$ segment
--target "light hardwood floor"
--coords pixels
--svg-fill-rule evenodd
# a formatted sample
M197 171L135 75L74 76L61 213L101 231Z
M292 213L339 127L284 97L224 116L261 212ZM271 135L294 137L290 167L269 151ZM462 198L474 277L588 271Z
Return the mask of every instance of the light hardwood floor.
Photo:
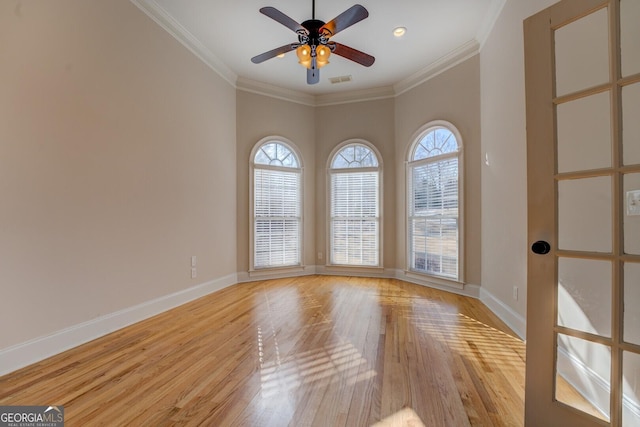
M64 405L66 426L120 425L143 426L181 425L242 426L368 426L410 407L426 426L519 426L523 425L525 345L479 301L392 279L374 279L320 276L238 284L0 378L0 405Z

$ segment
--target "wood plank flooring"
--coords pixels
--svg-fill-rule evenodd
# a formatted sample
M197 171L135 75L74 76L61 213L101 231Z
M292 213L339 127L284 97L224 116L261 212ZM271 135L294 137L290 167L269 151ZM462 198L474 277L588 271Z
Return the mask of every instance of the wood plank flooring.
M403 408L411 408L426 426L523 426L525 346L480 301L396 280L319 276L308 276L235 285L0 378L0 405L64 405L66 426L197 426L370 426L384 419L405 418Z

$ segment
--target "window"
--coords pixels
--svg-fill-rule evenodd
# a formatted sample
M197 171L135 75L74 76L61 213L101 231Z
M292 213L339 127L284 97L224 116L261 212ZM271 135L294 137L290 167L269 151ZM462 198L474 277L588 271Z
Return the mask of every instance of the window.
M459 169L461 156L460 139L454 127L444 122L435 122L419 135L410 151L408 167L408 227L409 269L453 280L460 281L460 233L459 204L460 188Z
M261 144L254 150L253 161L253 269L275 267L296 266L301 264L301 178L302 171L298 157L290 145L282 141L269 140Z
M329 171L330 189L330 264L335 265L365 266L376 267L380 265L380 184L380 170L378 158L373 149L362 143L349 143L339 148L331 160Z

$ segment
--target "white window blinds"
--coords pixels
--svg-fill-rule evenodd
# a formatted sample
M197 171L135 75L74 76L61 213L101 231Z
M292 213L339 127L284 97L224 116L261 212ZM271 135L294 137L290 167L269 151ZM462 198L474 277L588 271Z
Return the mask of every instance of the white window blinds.
M361 167L362 164L377 166L377 160L370 148L360 145L347 147L339 152L334 159L333 165L343 161L346 155L356 153L356 158L363 161L351 161L347 169L332 169L330 173L331 198L330 203L330 264L339 265L380 266L380 251L379 176L379 169L370 167Z
M411 173L411 197L409 230L411 258L411 268L455 279L458 275L458 158L453 158L413 167Z
M290 150L280 144L271 143L262 147L256 155L254 169L254 246L253 263L255 269L274 267L301 265L301 170L297 168L298 163ZM267 159L265 153L272 155L274 159ZM279 166L267 166L275 164Z
M458 145L454 136L448 129L437 128L428 132L418 143L414 150L409 167L408 233L409 251L409 268L413 270L457 280L459 276L459 168Z

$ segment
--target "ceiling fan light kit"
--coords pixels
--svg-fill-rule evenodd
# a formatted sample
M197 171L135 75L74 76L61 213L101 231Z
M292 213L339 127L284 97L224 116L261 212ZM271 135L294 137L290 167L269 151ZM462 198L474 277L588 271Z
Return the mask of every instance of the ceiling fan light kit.
M299 60L299 63L308 69L313 67L313 59L315 58L317 68L321 68L330 62L328 60L332 50L327 45L317 45L319 46L305 44L300 46L295 50Z
M307 84L315 84L319 82L319 69L328 64L332 53L368 67L374 63L375 57L345 45L330 41L330 38L339 32L368 17L368 11L362 6L357 4L348 9L327 23L315 19L315 0L312 0L312 19L307 20L300 24L277 9L272 7L262 7L260 12L294 31L298 36L298 42L284 45L251 58L252 62L258 64L274 57L279 56L291 51L295 50L300 64L307 69Z

